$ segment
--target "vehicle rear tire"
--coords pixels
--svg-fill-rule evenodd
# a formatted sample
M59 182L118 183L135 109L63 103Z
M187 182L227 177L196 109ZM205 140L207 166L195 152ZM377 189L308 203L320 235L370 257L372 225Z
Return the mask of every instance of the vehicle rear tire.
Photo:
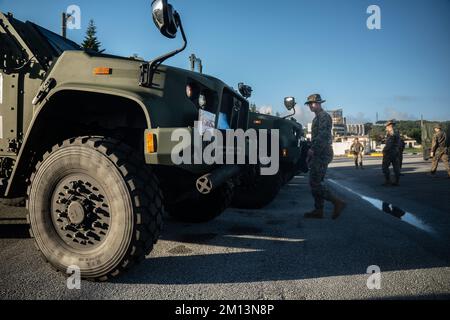
M283 170L282 173L283 178L282 180L282 184L285 185L291 182L295 177L296 173L294 169L285 169L287 170Z
M28 192L27 206L29 213L30 233L35 239L36 244L46 261L59 271L66 273L69 267L75 266L79 267L83 280L106 281L121 274L135 264L143 260L152 250L157 241L162 227L163 201L157 178L146 168L133 149L117 140L101 137L81 137L67 140L53 148L43 156L31 177Z
M279 193L283 184L283 177L280 172L272 176L267 176L257 175L251 182L247 181L236 188L232 204L233 208L246 209L262 209L271 203Z
M205 223L213 220L219 216L230 206L233 195L233 188L232 184L227 182L222 186L213 191L207 195L199 195L198 198L181 201L173 205L166 205L169 215L179 221L189 223Z

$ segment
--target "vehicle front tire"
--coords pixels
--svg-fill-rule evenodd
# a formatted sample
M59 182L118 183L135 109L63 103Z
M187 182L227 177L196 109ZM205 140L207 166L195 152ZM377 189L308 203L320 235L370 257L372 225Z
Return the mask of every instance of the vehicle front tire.
M283 176L279 171L276 175L270 176L263 176L259 174L250 181L244 181L241 185L237 187L233 200L232 205L234 208L245 209L261 209L272 203L279 193L283 184Z
M146 168L133 149L117 140L101 137L80 137L67 140L53 148L43 156L31 177L28 192L27 206L29 213L30 233L35 239L36 244L46 261L59 271L66 273L69 267L75 266L79 268L83 279L97 281L106 281L123 273L136 263L142 261L152 250L157 241L162 227L163 201L157 178Z

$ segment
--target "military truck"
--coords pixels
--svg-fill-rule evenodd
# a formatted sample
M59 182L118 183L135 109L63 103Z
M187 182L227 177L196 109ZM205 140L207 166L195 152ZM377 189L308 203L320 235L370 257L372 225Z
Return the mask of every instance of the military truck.
M262 176L257 165L253 171L246 171L246 177L236 189L233 200L233 206L237 208L250 209L259 209L264 207L271 203L277 196L282 186L292 180L296 174L308 172L308 167L306 163L307 153L309 149L309 145L305 138L302 125L294 119L296 102L294 97L289 97L285 99L285 106L288 111L294 111L294 113L288 116L283 118L265 114L250 112L249 119L249 127L256 129L279 130L280 140L279 156L280 158L280 168L277 175L269 176Z
M177 142L172 141L171 135L176 129L196 130L193 125L203 111L215 115L226 113L230 128L247 128L249 103L223 82L213 77L163 65L163 61L186 49L187 41L180 16L166 0L155 0L152 4L153 20L163 35L174 39L180 30L183 38L183 47L148 62L82 50L79 45L31 22L21 22L9 14L0 13L0 152L1 198L4 203L18 203L25 198L31 234L44 258L56 269L66 273L68 266L78 265L83 279L105 281L119 275L144 258L153 248L161 232L163 215L166 210L176 218L193 222L209 221L217 216L230 204L232 196L232 181L240 172L240 166L173 164L171 153Z
M435 133L434 128L434 126L438 123L434 122L425 122L422 126L422 139L423 155L425 161L431 160L431 156L432 140ZM446 122L441 123L443 127L443 131L447 133L447 137L450 137L450 122L448 121ZM446 146L450 148L450 145Z

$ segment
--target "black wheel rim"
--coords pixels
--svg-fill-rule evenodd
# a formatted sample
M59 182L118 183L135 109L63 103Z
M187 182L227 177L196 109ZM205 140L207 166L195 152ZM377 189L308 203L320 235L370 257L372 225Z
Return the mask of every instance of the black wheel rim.
M83 251L95 249L103 244L108 235L111 225L110 202L104 190L96 180L89 176L81 174L67 176L56 185L51 198L51 213L53 224L57 233L64 242L72 248Z

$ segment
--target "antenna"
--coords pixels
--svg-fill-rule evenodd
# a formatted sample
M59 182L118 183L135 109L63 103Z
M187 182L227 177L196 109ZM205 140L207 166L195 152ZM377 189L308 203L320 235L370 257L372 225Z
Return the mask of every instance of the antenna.
M202 60L198 58L197 58L195 54L191 54L189 58L191 65L191 71L195 71L196 64L198 64L199 72L201 75L203 72L203 67Z

